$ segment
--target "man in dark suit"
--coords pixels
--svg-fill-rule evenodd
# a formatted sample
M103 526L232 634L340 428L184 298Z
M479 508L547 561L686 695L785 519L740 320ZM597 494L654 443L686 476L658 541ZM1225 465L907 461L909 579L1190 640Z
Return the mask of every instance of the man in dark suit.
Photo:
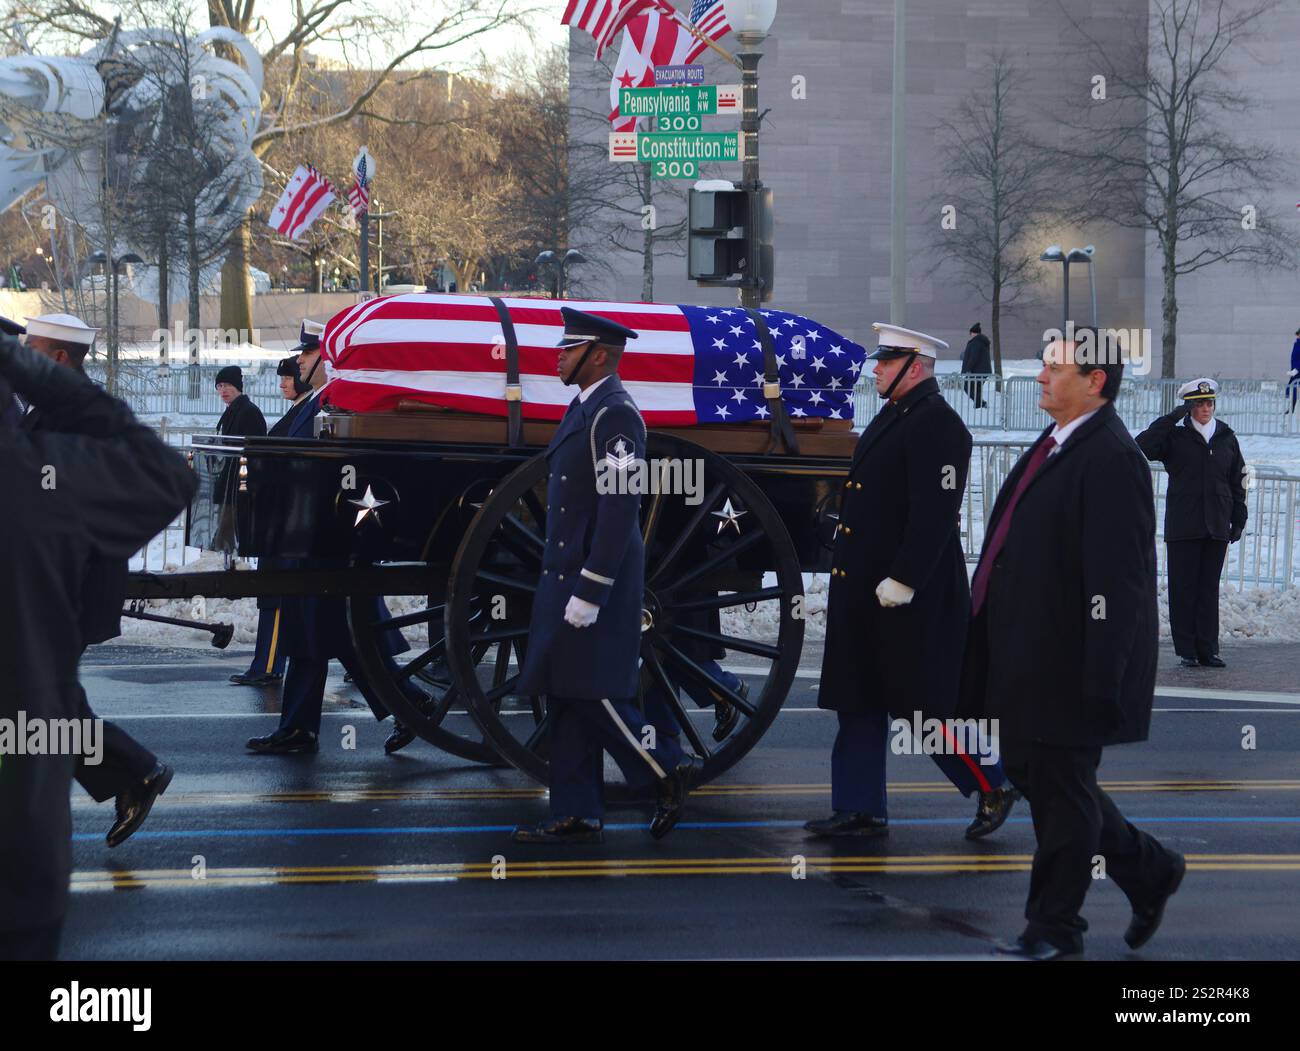
M550 800L552 820L531 828L516 828L512 839L526 843L587 843L603 841L603 751L609 751L633 788L655 789L658 801L650 832L658 839L667 834L679 819L687 794L702 770L702 760L684 753L674 734L653 732L636 708L644 586L644 554L639 522L640 495L626 486L597 484L602 471L612 482L646 456L646 430L638 410L618 379L617 368L624 345L638 334L606 318L565 307L558 371L563 383L580 388L548 445L548 510L541 576L534 596L527 653L516 692L546 695L550 728Z
M1214 418L1218 384L1208 377L1185 382L1178 392L1183 405L1157 420L1135 439L1149 460L1163 462L1168 474L1164 530L1166 540L1170 623L1176 652L1184 666L1225 667L1219 654L1218 621L1219 585L1228 545L1241 539L1248 516L1245 485L1246 465L1235 434L1228 425Z
M338 659L361 692L376 719L382 722L390 713L374 699L356 657L347 620L346 600L340 597L287 596L280 599L282 646L288 660L283 686L280 724L273 733L247 740L247 749L262 754L317 753L323 701L330 659ZM284 437L314 439L314 421L320 410L320 398L328 379L321 357L320 341L324 325L304 321L297 360L301 378L312 391L293 411ZM387 633L387 659L410 648L398 631ZM332 561L282 559L280 565L286 569L334 566ZM413 739L414 733L397 725L385 746L391 754L395 737L401 737L399 747ZM407 682L403 687L416 705L427 708L434 702ZM377 619L389 618L381 598Z
M15 720L21 710L29 720L91 719L76 673L83 645L78 619L90 558L124 560L165 527L188 502L196 484L184 460L135 419L128 408L72 369L60 367L6 335L0 338L0 405L9 404L11 390L42 414L42 427L23 432L11 417L0 426L0 489L11 502L0 522L0 574L7 600L0 607L0 719ZM67 906L71 858L70 785L78 757L72 754L6 755L0 760L0 959L51 959L56 956Z
M972 585L972 619L963 674L963 714L998 719L1006 773L1029 801L1037 843L1022 935L1001 951L1041 961L1081 955L1086 924L1079 914L1093 879L1104 874L1126 894L1134 912L1124 940L1136 949L1155 933L1184 873L1184 859L1126 821L1096 780L1103 746L1147 739L1158 656L1153 488L1146 460L1112 406L1124 369L1117 348L1098 346L1095 329L1076 329L1076 340L1051 343L1038 377L1041 406L1055 421L1015 465L997 497Z
M104 721L104 761L92 766L79 756L74 778L98 802L115 800L115 819L106 836L108 847L120 845L142 825L158 796L169 786L175 771L115 723ZM87 563L81 598L81 612L78 624L83 648L110 640L121 635L121 615L127 587L128 560L92 553ZM27 319L27 328L10 323L3 327L25 333L27 346L64 368L84 377L84 361L98 331L70 314L51 314ZM44 433L54 427L48 406L26 405L20 426L29 433ZM78 719L96 719L83 691Z
M970 329L970 338L963 352L961 362L961 373L968 376L985 376L992 372L990 341L982 332L981 324L977 321ZM965 389L974 402L976 408L982 407L984 403L982 395L984 380L966 379Z
M275 596L262 596L257 599L259 614L258 629L254 654L248 671L230 676L230 682L239 685L266 686L275 684L282 680L286 658L280 643L280 599ZM289 409L268 431L270 437L285 437L292 424L296 408L310 395L311 387L299 376L297 355L291 355L278 362L277 373L282 396L291 403ZM266 556L259 560L259 569L281 568L273 556Z
M971 448L971 435L940 393L932 372L942 341L895 325L875 324L880 346L874 351L876 392L889 403L870 422L857 444L842 498L834 548L818 706L838 713L838 731L832 752L832 815L804 825L813 835L866 837L887 835L885 772L891 713L912 723L920 712L922 725L911 728L920 741L926 719L950 720L955 714L969 595L959 520ZM1006 781L989 740L961 741L946 722L943 747L931 757L959 791L980 801L966 838L981 838L1002 825L1019 795Z
M243 392L242 370L236 364L220 368L215 379L215 387L225 408L217 424L216 430L218 434L230 436L265 436L267 432L265 419L260 409ZM240 478L238 461L232 458L223 464L214 478L213 503L220 508L218 526L212 542L214 549L233 552L237 545L236 508Z

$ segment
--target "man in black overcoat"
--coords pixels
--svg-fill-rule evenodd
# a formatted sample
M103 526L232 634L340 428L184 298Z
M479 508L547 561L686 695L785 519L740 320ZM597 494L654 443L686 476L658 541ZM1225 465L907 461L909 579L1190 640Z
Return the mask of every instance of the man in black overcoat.
M1124 940L1135 949L1151 938L1184 874L1184 859L1129 823L1096 781L1103 747L1148 738L1157 662L1156 576L1153 491L1147 462L1112 406L1124 369L1118 351L1098 345L1095 329L1076 329L1076 340L1049 345L1039 377L1041 406L1055 421L1013 467L994 505L971 590L972 620L963 675L963 713L998 720L1003 761L1010 779L1028 799L1037 842L1022 935L1003 951L1037 960L1081 955L1087 924L1079 914L1089 888L1102 873L1126 894L1134 912Z
M117 847L142 826L157 798L169 786L175 771L114 722L103 721L104 755L102 762L92 765L79 756L74 778L96 802L115 800L115 818L106 836L107 846ZM83 647L100 644L121 635L121 615L127 588L128 558L109 558L96 552L89 558L82 590L79 628ZM26 345L61 367L85 377L84 362L98 331L72 315L50 314L28 319L28 327L0 325L14 334L26 333ZM33 403L21 417L21 428L32 433L48 432L56 426L52 415ZM97 718L83 692L79 719Z
M702 770L702 760L684 753L675 736L649 725L636 706L644 592L644 552L639 520L640 495L634 486L617 485L618 476L645 462L647 429L616 373L625 342L638 334L611 319L563 307L564 328L557 367L562 382L579 390L548 445L548 508L542 570L533 602L527 651L517 693L546 696L550 730L550 821L513 832L516 843L590 843L603 841L603 751L609 751L631 786L655 791L658 804L649 831L658 839L667 834L679 819L687 794Z
M1241 539L1248 516L1245 483L1246 465L1235 434L1229 426L1214 416L1219 385L1211 378L1199 378L1182 385L1177 394L1184 400L1178 409L1158 419L1135 439L1149 460L1163 462L1168 475L1164 528L1167 556L1170 623L1176 653L1184 666L1225 667L1219 652L1218 625L1219 584L1228 545Z
M193 495L196 480L181 456L169 449L122 404L72 369L62 368L6 335L0 338L0 406L9 404L11 389L41 413L45 422L38 431L22 431L11 417L0 426L0 488L11 501L0 521L0 578L11 601L0 603L0 717L12 725L22 711L28 720L83 719L85 698L76 675L83 644L79 622L87 569L92 556L124 561L173 520ZM71 861L70 785L78 757L72 754L8 755L0 756L0 959L50 959L56 956L67 904Z
M970 338L963 351L960 370L966 376L984 376L992 373L991 352L991 344L989 338L983 334L981 324L977 321L970 329ZM965 389L974 402L977 409L985 405L982 396L984 380L967 378L965 382Z
M832 816L805 825L812 834L826 836L873 836L887 833L885 773L890 714L909 722L919 742L927 719L948 720L954 717L970 593L960 535L960 514L971 449L971 435L940 393L932 372L942 341L895 325L875 324L880 346L874 351L876 392L888 401L863 432L856 447L842 497L831 574L818 706L838 712L839 727L832 753ZM1018 795L1006 782L989 738L963 741L945 724L941 748L929 754L963 795L979 794L977 813L966 834L976 840L1003 824Z

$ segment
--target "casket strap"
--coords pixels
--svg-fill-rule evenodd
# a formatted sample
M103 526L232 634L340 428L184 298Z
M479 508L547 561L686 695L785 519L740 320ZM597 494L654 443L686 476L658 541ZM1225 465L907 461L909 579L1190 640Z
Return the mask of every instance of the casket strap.
M506 398L508 426L507 431L508 444L513 448L522 445L522 388L520 380L518 344L514 327L509 310L500 297L488 297L498 312L505 344L506 364Z
M760 340L764 362L764 378L763 393L769 409L771 439L768 449L769 453L780 451L793 455L799 455L798 443L781 395L778 369L772 337L760 311L747 308L745 312L753 322Z

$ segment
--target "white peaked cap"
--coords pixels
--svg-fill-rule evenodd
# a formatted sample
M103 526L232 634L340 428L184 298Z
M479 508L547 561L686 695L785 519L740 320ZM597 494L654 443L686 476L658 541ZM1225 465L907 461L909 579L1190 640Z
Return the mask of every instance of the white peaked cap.
M877 351L882 350L913 351L922 356L937 359L939 350L946 350L950 347L947 342L920 332L889 324L876 322L871 326L878 337Z
M1219 390L1219 385L1214 379L1203 377L1186 382L1178 388L1177 397L1184 399L1215 399Z
M62 340L87 346L92 345L99 329L87 325L80 319L67 313L53 313L35 317L25 317L28 336L40 336Z
M319 336L323 335L325 328L325 324L323 323L304 318L301 325L301 332L305 334Z

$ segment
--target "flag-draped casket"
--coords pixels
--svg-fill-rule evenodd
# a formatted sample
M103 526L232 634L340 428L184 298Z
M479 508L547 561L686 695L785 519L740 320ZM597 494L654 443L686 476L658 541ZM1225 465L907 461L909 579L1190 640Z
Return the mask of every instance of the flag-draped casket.
M660 304L596 302L424 293L390 296L361 303L331 318L321 343L330 381L325 400L338 408L360 412L394 410L402 401L417 401L462 411L506 416L507 332L501 314L507 312L517 352L524 419L559 420L578 391L558 379L556 345L563 331L561 305L602 315L640 333L623 354L618 373L649 425L666 426L754 421L770 418L763 388L765 361L759 328L744 309ZM778 310L759 311L770 336L783 401L790 417L853 418L852 389L865 363L864 347L801 315Z

